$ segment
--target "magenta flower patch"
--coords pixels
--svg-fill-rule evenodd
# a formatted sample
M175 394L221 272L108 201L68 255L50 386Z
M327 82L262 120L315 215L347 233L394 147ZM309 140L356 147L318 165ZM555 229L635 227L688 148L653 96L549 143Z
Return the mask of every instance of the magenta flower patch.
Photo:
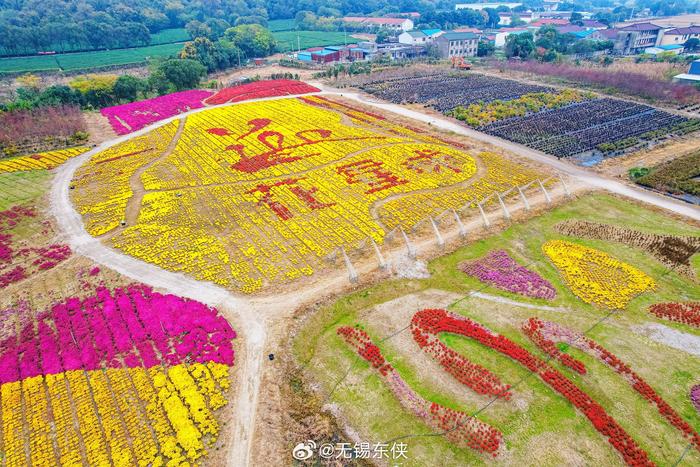
M550 282L543 278L539 274L520 265L503 250L496 250L477 260L464 262L459 265L459 269L465 273L497 288L528 297L551 300L556 297L556 291Z
M212 362L233 365L234 353L232 341L237 335L227 321L213 308L201 303L172 295L163 295L141 285L132 285L112 291L103 287L98 288L95 295L86 299L70 298L54 305L49 310L38 315L35 323L25 324L20 333L0 341L0 384L17 381L43 374L55 374L72 370L94 370L102 368L116 368L151 367L163 364L202 363Z
M690 398L693 405L698 412L700 412L700 384L699 384L692 387L690 393Z
M122 135L136 131L158 121L195 109L204 107L203 101L212 95L212 91L196 90L190 90L170 94L149 99L116 106L108 107L101 110L103 116L107 117L112 127L117 134Z

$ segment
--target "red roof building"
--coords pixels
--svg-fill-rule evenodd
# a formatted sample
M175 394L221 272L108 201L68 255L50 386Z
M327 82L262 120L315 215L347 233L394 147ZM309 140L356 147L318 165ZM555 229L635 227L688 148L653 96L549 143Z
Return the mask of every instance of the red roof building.
M470 28L466 27L464 28L459 28L452 30L455 32L468 32L476 34L480 34L482 32L480 29L476 28Z
M542 27L548 25L553 25L562 26L570 24L569 20L563 19L551 19L543 18L530 23L530 27Z
M584 28L595 29L600 30L607 29L608 26L596 20L586 19L588 20L582 20L581 22Z

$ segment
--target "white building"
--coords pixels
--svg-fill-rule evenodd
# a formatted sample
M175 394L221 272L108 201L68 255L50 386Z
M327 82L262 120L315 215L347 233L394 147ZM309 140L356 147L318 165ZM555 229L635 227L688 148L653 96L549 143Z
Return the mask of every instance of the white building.
M402 44L413 45L426 45L431 39L423 32L419 30L414 30L401 33L398 37L398 41Z
M529 12L524 13L504 12L500 12L499 15L500 19L499 24L501 26L510 26L512 22L513 17L519 18L519 19L528 24L534 21L533 13Z
M700 39L700 26L689 26L691 27L669 29L664 31L661 40L660 45L684 45L690 38Z
M494 43L496 48L501 48L505 46L506 40L507 37L513 34L519 34L531 31L526 28L502 28L498 30L494 33L495 38Z
M494 2L490 3L473 3L455 4L455 10L466 9L479 10L477 11L483 10L488 8L495 9L500 6L504 6L512 10L517 7L522 6L522 3L511 3Z
M688 73L686 73L674 76L674 81L679 82L694 84L700 83L700 60L694 60L690 65Z
M414 24L412 20L407 18L372 17L348 17L350 16L342 18L342 20L347 23L364 25L369 28L376 27L397 31L409 31L414 28Z
M544 11L548 11L549 12L558 10L559 6L559 4L563 2L560 0L544 0L543 3L543 7Z
M661 45L654 47L652 47L645 49L644 53L650 55L654 55L654 56L665 53L670 53L676 55L680 55L684 50L684 46L680 44L676 45Z

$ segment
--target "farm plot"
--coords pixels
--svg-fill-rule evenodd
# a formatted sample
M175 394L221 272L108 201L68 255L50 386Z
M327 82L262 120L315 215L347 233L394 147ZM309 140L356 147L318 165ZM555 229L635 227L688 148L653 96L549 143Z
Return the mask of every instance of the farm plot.
M86 126L80 107L63 105L55 107L44 107L28 110L14 110L0 113L0 157L10 157L64 148L82 143L87 139Z
M690 120L683 117L675 115L644 105L606 98L591 100L565 107L520 118L493 123L480 128L484 132L540 150L559 157L568 157L598 148L605 144L636 138L656 130L667 129L670 134L674 128Z
M177 55L182 48L182 43L170 43L134 48L46 55L39 55L22 57L0 58L0 74L9 73L21 73L43 71L63 71L86 70L122 65L145 64L150 59L161 57L172 57Z
M343 32L302 30L297 31L291 30L282 30L280 31L273 31L272 34L277 44L277 51L284 53L312 47L322 47L336 45L342 45L354 40L351 34L346 35Z
M700 205L700 150L677 158L650 169L649 173L634 180L638 184L676 195L686 200Z
M68 149L44 152L30 155L6 159L0 159L0 174L4 173L28 171L46 169L52 169L60 165L70 158L81 154L90 149L86 147L76 147Z
M658 251L659 236L700 239L695 227L606 195L591 195L430 262L430 279L394 281L361 290L321 308L308 318L294 341L293 351L306 376L341 419L369 444L397 438L407 445L405 465L424 465L437 457L446 465L510 465L534 462L546 466L567 464L640 465L695 464L700 461L700 415L696 410L699 361L688 348L652 342L636 329L657 321L690 338L695 336L700 288L694 279L676 271L670 263L652 258L647 252ZM565 219L578 219L623 230L577 238L572 228L564 238L557 227ZM555 242L570 242L551 246L572 256L584 247L590 251L570 263L578 263L578 272L568 271L542 247ZM591 299L577 288L576 282L587 282L587 289L613 300L615 290L631 292L625 303ZM642 274L654 281L654 291L637 289ZM691 263L700 271L697 253ZM530 293L548 290L551 286L557 293ZM680 296L692 302L677 305Z
M270 97L307 94L321 91L318 89L300 81L285 79L280 79L276 80L268 80L248 83L222 89L213 96L204 101L209 105L214 105Z
M381 98L396 103L417 103L429 105L441 112L448 112L459 106L467 106L475 103L514 99L526 94L537 93L550 93L555 92L554 88L527 84L516 81L476 74L452 76L439 74L410 78L399 78L376 82L370 82L362 86L362 90Z
M609 98L596 99L592 94L569 89L563 91L480 74L460 75L439 75L393 78L382 81L370 81L360 87L367 92L395 103L417 103L426 105L454 117L479 130L559 157L581 156L581 163L596 163L606 157L617 155L633 147L656 142L675 135L682 135L700 129L700 120L692 120L647 106Z
M71 250L69 246L64 244L51 244L44 246L39 246L34 235L27 235L27 224L32 224L28 220L37 216L36 211L33 207L28 207L17 205L9 209L0 212L0 290L16 282L21 281L34 274L51 269L71 256ZM51 232L50 225L42 225L41 236L48 236ZM17 235L18 230L25 235Z
M0 405L2 409L2 449L8 465L66 465L70 464L155 465L201 461L209 447L215 444L220 428L216 413L227 404L226 391L229 386L229 372L233 362L232 340L236 334L218 312L199 303L153 292L146 287L133 285L114 290L99 287L88 299L68 298L45 311L35 310L33 316L7 311L9 323L0 337Z
M307 94L320 91L317 88L295 80L279 79L277 80L265 80L224 88L216 92L205 90L190 90L173 93L153 98L105 108L100 111L101 115L107 118L114 131L119 135L129 134L152 124L191 110L199 109L208 105L215 105L261 98Z
M273 284L290 281L312 273L322 267L326 257L341 247L350 248L369 240L382 245L387 233L397 227L408 228L449 208L456 209L537 179L539 173L493 154L468 153L431 136L317 96L274 100L214 109L192 115L182 125L182 134L176 142L176 122L96 155L76 173L72 195L91 235L107 235L111 245L140 259L244 292L258 291Z
M0 210L5 210L17 205L29 201L42 194L47 188L50 177L50 173L46 170L34 170L32 171L26 171L7 173L0 173Z

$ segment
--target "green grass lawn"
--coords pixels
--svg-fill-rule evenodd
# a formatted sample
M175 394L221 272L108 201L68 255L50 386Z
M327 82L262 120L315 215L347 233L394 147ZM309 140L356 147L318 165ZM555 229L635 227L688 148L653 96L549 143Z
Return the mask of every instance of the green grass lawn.
M50 172L47 170L35 170L33 171L6 173L0 174L0 211L36 198L47 190L50 178Z
M472 297L453 303L449 309L483 324L514 341L542 359L546 357L520 330L522 322L533 316L557 322L578 331L591 330L587 335L628 363L694 428L700 431L700 417L689 401L688 388L700 382L700 359L635 334L634 327L653 321L690 334L700 335L696 329L656 319L645 311L650 304L670 300L700 300L700 285L669 270L641 250L603 241L574 239L556 233L552 226L566 219L576 219L610 223L649 232L698 235L697 228L608 195L592 194L480 241L476 241L429 263L431 278L423 280L390 280L345 296L313 313L293 340L294 355L312 381L319 383L324 394L335 388L328 402L336 404L364 441L376 442L410 434L431 432L427 426L402 408L373 370L336 335L338 326L360 324L373 337L385 356L413 389L425 398L470 413L482 408L489 399L475 395L467 387L459 386L471 394L457 397L448 388L426 382L423 368L415 363L394 338L378 343L387 333L385 319L374 317L374 306L409 294L430 289L439 289L465 295L475 289L524 302L560 307L567 311L542 311L501 304ZM469 359L492 370L508 385L522 381L513 391L513 401L497 401L479 414L479 418L502 431L508 451L494 462L507 465L622 464L622 458L580 412L536 376L529 375L521 365L470 339L450 334L440 336L443 342ZM657 281L657 290L640 295L623 311L604 319L608 311L585 303L572 294L555 268L540 250L546 240L564 238L599 249L644 271ZM569 348L569 354L585 362L590 374L579 376L557 362L552 363L603 406L659 465L671 465L679 459L688 442L659 415L658 411L609 368L587 354ZM529 299L486 286L456 269L460 261L481 257L489 250L505 248L515 259L540 273L556 287L558 295L553 302ZM468 465L494 463L490 458L454 446L440 436L419 436L405 439L409 446L409 461L403 465L425 465L439 458L442 465ZM680 465L699 465L700 457L696 449L690 449ZM694 255L693 264L700 267L700 255ZM481 397L482 403L473 404L474 397Z
M183 48L182 43L174 43L127 49L86 52L40 56L4 58L0 59L0 73L6 73L67 70L68 71L118 65L145 63L148 58L174 56Z
M346 40L348 44L357 42L357 40L351 37L350 34L345 35L344 33L340 32L306 31L281 31L272 33L278 44L278 50L282 52L296 51L298 47L297 38L298 33L300 46L301 50L311 47L319 47L334 45L344 45Z

